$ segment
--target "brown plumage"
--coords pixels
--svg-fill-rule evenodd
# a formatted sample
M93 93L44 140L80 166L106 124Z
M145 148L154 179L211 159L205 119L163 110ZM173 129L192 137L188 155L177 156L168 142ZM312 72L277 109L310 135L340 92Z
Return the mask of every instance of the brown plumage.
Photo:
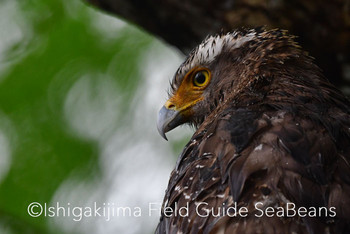
M170 178L163 205L167 210L163 211L156 233L350 233L350 103L335 87L330 84L309 56L283 30L272 30L257 29L209 37L191 53L175 74L172 86L172 95L160 112L157 128L164 137L166 132L183 123L193 124L197 129L180 156ZM236 206L237 210L242 207L247 209L247 216L223 212L218 216L218 209L232 209ZM286 216L287 205L291 208L307 210L307 215ZM169 212L169 208L178 209L185 206L189 210L181 215ZM266 208L275 214L272 218L265 214L257 218ZM283 208L285 213L277 216L275 212Z

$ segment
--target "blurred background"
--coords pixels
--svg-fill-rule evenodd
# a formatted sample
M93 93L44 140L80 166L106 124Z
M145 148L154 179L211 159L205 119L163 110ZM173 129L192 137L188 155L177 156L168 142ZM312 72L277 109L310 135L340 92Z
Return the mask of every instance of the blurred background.
M0 0L0 230L0 234L53 233L128 233L153 233L159 218L157 214L143 214L139 217L131 216L107 217L83 217L78 221L74 221L74 217L46 217L42 214L38 217L31 217L27 212L28 205L33 202L55 207L58 201L62 207L79 207L108 204L113 204L118 207L140 207L146 210L150 202L161 203L170 173L178 155L192 133L191 129L181 127L169 134L169 142L164 141L158 134L155 125L157 112L166 99L169 81L183 58L180 53L135 27L86 5L80 0L65 1L61 0Z

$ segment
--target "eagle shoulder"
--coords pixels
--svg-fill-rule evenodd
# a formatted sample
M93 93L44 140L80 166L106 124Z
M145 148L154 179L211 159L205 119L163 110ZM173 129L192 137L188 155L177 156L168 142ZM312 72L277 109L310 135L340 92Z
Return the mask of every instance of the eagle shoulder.
M339 143L324 125L305 116L299 116L285 110L269 111L245 107L247 108L228 108L219 114L215 113L206 120L194 135L181 154L171 175L169 183L164 200L161 220L155 233L259 233L262 229L266 233L342 233L349 230L350 204L350 170L350 147L348 143L339 147ZM257 203L262 204L260 208L273 207L284 207L291 202L296 208L301 207L329 208L335 207L337 217L327 217L323 216L314 218L286 217L257 217L260 211L255 208ZM246 207L248 212L246 217L230 217L222 211L230 207ZM175 209L187 207L187 213L180 215L167 215L164 211L165 206ZM349 133L344 132L337 136L344 142L350 142Z

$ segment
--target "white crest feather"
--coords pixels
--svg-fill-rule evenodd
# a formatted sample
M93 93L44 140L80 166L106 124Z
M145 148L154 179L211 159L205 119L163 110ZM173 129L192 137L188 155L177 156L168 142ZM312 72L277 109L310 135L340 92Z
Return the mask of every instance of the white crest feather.
M178 75L182 76L186 73L192 68L199 65L203 64L207 64L211 62L215 59L217 55L219 55L224 47L232 49L238 48L248 41L253 40L256 35L256 31L252 30L245 34L246 35L241 35L237 32L232 32L222 35L210 36L206 39L194 50L191 53L187 60L181 66L178 71Z

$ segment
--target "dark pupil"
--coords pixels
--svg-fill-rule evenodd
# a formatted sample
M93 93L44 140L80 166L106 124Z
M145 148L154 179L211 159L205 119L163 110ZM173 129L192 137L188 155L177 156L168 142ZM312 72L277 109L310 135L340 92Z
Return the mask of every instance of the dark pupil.
M196 74L194 78L195 79L195 83L198 84L202 84L204 83L206 79L205 74L202 73L204 72L200 72Z

